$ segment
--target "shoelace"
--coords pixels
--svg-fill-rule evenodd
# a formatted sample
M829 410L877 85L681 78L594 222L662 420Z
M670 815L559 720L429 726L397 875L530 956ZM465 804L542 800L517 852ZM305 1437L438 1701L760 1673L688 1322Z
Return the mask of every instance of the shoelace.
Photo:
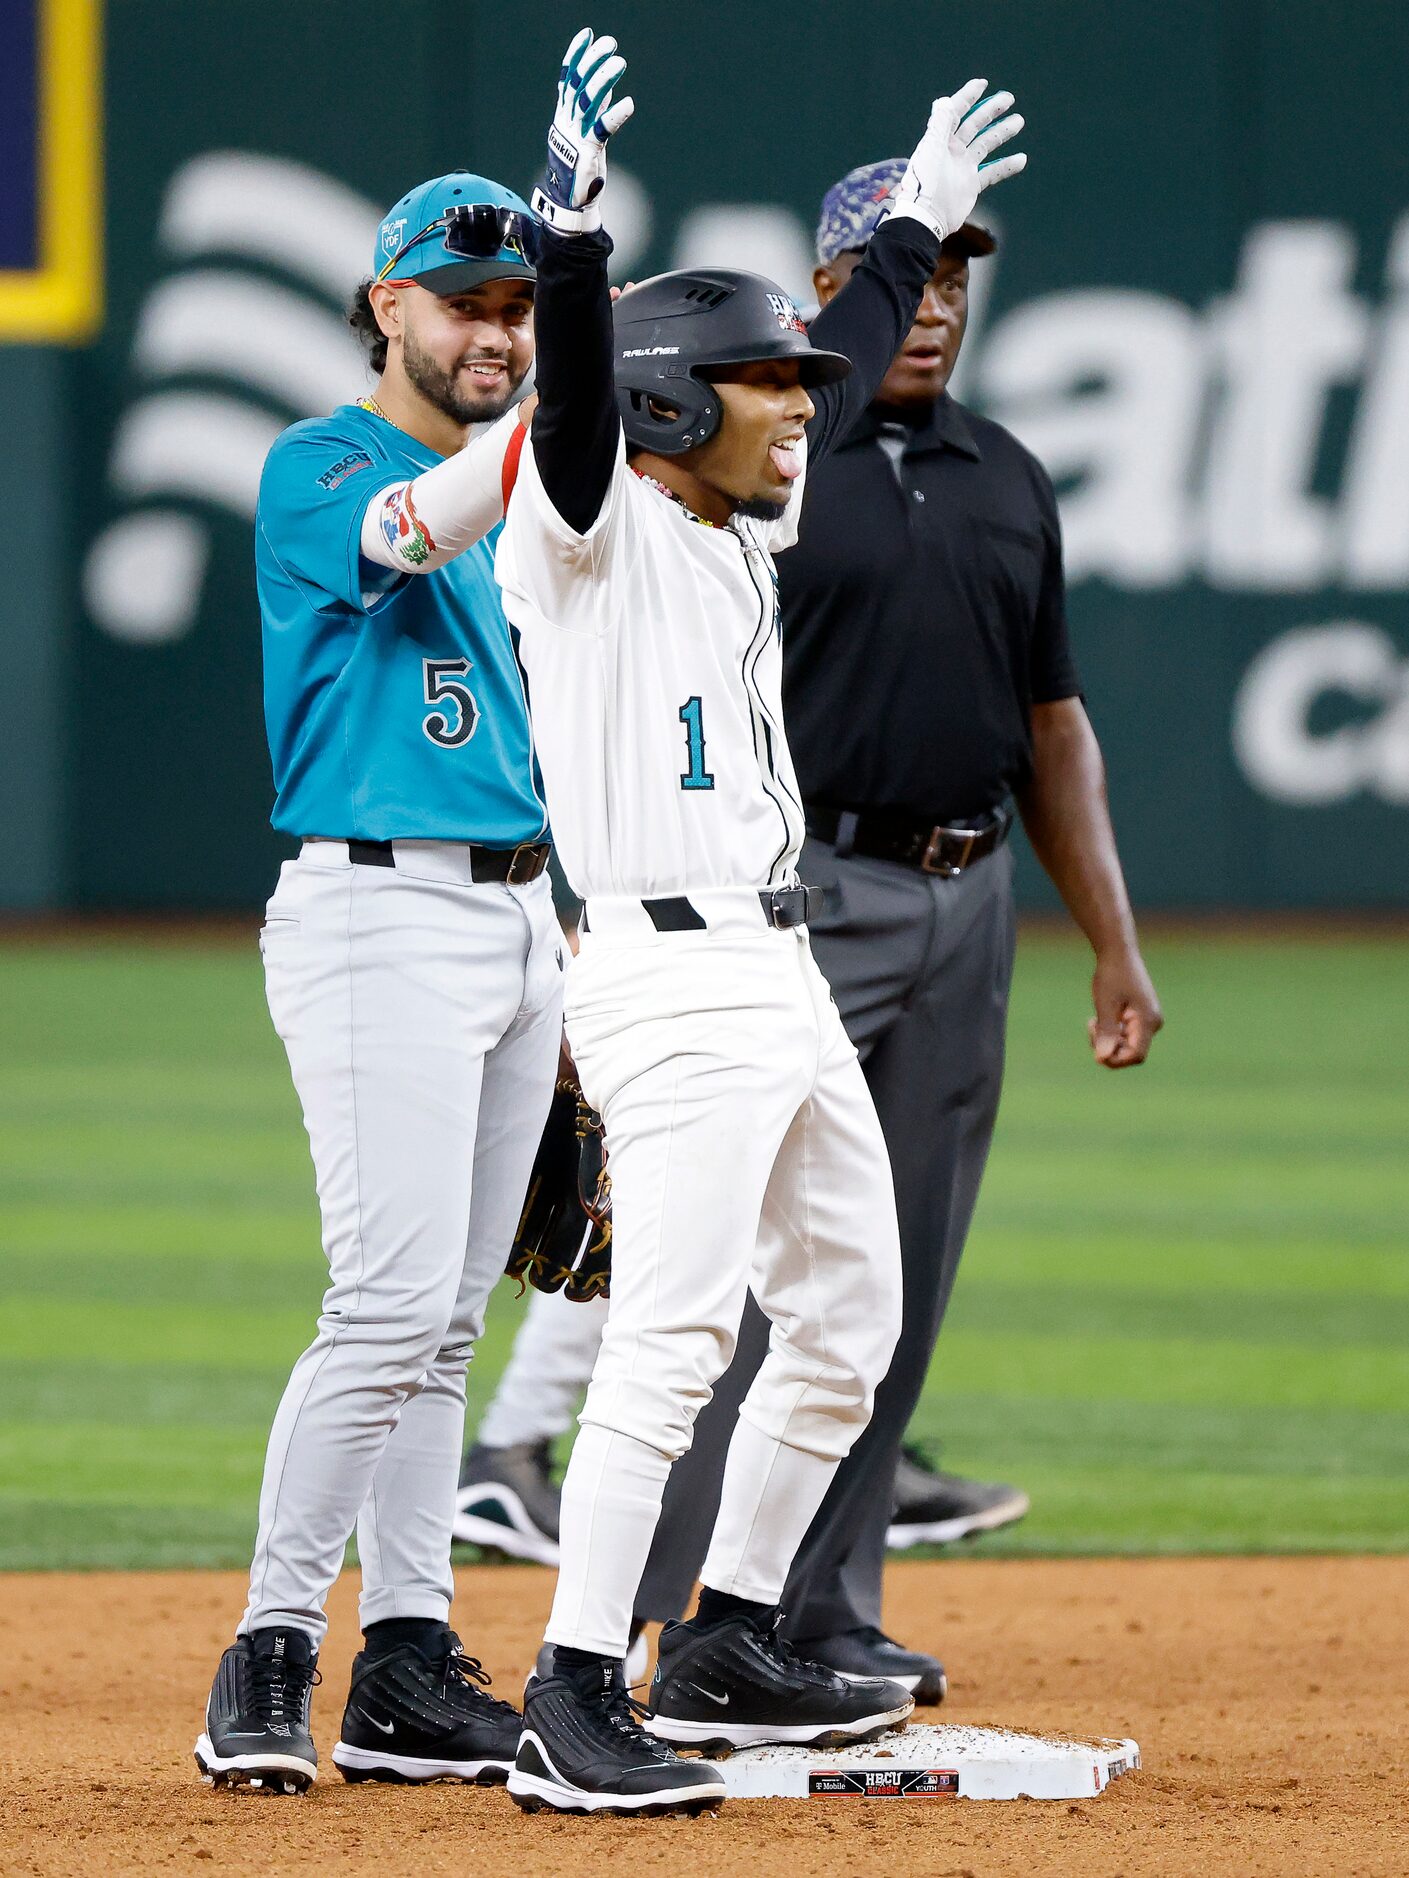
M598 1715L620 1736L634 1746L649 1751L652 1761L662 1761L675 1758L673 1751L666 1743L646 1733L641 1724L651 1713L650 1709L631 1696L624 1685L614 1682L604 1682L601 1688L584 1694L579 1691L583 1704Z
M471 1697L477 1705L517 1718L518 1712L511 1704L488 1693L491 1680L480 1660L466 1655L452 1634L450 1651L445 1659L444 1693L448 1696L453 1686L460 1692Z
M812 1681L828 1684L837 1680L836 1672L801 1655L779 1631L782 1618L780 1614L768 1631L756 1631L757 1640L763 1652L785 1671L800 1672Z
M302 1724L304 1702L308 1692L322 1681L321 1674L312 1663L301 1663L261 1656L251 1658L249 1666L253 1712L261 1722L271 1725Z
M644 1738L645 1731L641 1725L651 1712L645 1704L639 1702L624 1689L613 1689L603 1704L603 1712L615 1728L634 1737ZM653 1748L656 1744L653 1737L649 1743Z

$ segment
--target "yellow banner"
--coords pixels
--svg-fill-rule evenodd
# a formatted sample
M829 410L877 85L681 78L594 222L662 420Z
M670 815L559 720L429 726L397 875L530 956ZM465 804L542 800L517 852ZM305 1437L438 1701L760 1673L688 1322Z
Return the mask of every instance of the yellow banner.
M103 113L101 66L101 0L34 0L36 30L38 265L27 269L0 269L0 342L83 341L101 324L103 295L103 222L102 189Z

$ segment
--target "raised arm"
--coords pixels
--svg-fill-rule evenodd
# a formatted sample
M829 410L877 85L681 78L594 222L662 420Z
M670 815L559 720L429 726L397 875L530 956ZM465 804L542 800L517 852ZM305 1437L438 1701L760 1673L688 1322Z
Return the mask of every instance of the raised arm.
M847 379L814 392L816 415L808 428L809 462L815 462L842 439L873 398L914 319L944 239L964 224L983 190L1026 167L1024 154L993 155L1023 127L1023 117L1010 111L1013 95L1003 90L985 99L986 80L974 79L952 96L935 99L926 128L896 191L895 200L849 281L817 316L809 330L816 346L850 357L854 369Z
M587 533L598 515L610 487L620 431L613 379L614 355L607 263L613 245L602 230L563 237L545 231L539 264L535 319L538 398L530 438L543 488L560 516L578 533Z
M527 423L532 399L504 414L486 430L471 437L460 451L415 477L383 486L367 504L360 529L360 551L364 559L406 576L433 573L483 538L503 519L505 466L515 445L518 428Z
M596 38L585 28L571 43L562 66L544 176L532 202L544 225L535 301L537 407L530 442L543 487L558 514L578 533L587 533L599 514L610 486L620 434L614 387L614 353L607 263L613 246L602 228L597 199L604 184L607 140L629 117L634 107L630 97L613 104L612 91L626 68L611 37Z
M893 214L877 230L852 276L810 324L812 344L851 359L852 373L837 383L816 388L810 393L817 413L807 427L808 462L814 465L842 440L872 400L914 320L927 282L937 266L941 239L922 221Z

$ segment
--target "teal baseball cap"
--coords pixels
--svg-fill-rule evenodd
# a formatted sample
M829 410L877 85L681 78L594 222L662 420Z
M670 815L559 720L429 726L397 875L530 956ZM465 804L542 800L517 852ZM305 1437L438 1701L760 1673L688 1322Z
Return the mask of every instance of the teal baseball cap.
M489 280L509 278L535 279L540 224L525 201L503 185L466 170L458 170L422 183L403 196L382 219L377 234L373 262L374 280L410 280L444 297L465 292Z

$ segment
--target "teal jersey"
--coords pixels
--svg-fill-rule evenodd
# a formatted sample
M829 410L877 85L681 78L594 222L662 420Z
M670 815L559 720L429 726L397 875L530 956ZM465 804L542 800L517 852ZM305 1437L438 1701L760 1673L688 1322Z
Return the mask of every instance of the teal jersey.
M494 552L500 528L435 572L406 576L369 562L359 552L364 510L379 489L430 468L440 459L408 434L358 405L345 405L328 417L296 423L277 439L263 470L256 519L256 571L263 632L265 717L276 791L272 825L293 836L444 839L508 848L546 836L547 816L533 750L524 682L494 576Z

